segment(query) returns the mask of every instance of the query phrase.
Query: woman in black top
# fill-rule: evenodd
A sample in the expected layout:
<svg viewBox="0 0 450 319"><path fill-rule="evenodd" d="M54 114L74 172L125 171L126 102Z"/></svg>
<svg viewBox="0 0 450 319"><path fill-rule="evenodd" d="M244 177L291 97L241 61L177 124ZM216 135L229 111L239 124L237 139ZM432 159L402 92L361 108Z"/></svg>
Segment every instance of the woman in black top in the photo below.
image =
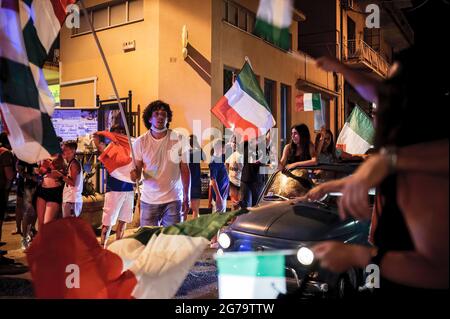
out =
<svg viewBox="0 0 450 319"><path fill-rule="evenodd" d="M280 162L281 167L289 170L297 167L306 166L312 166L317 164L315 150L314 145L311 141L310 133L308 127L304 124L300 124L292 127L291 132L291 143L285 146L283 152Z"/></svg>

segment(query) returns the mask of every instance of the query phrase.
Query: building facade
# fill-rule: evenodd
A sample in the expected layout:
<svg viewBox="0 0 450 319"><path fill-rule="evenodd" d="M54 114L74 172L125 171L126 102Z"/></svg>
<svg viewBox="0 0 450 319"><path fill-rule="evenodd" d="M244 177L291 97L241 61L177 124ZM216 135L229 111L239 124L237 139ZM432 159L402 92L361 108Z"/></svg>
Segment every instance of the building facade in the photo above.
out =
<svg viewBox="0 0 450 319"><path fill-rule="evenodd" d="M344 8L339 0L301 1L296 7L291 28L291 50L285 51L254 35L253 30L259 0L91 0L85 2L114 77L121 98L132 91L134 111L140 104L141 110L153 100L160 99L169 103L174 109L173 128L185 128L189 133L193 131L195 121L200 121L202 130L212 127L223 128L210 110L231 85L233 77L248 58L263 90L277 123L279 131L279 150L290 138L290 126L299 123L305 123L314 131L314 112L296 112L295 97L302 92L321 93L325 110L325 123L336 134L342 126L351 103L363 104L340 76L320 70L315 66L315 58L322 55L332 55L354 66L384 77L391 61L393 46L386 41L385 33L381 32L379 37L364 30L364 17L358 7ZM74 100L75 107L95 107L95 95L99 95L101 99L114 98L114 92L86 21L81 17L80 28L63 28L61 32L59 78L61 100ZM202 137L202 145L210 141L206 132ZM145 128L141 125L141 135Z"/></svg>

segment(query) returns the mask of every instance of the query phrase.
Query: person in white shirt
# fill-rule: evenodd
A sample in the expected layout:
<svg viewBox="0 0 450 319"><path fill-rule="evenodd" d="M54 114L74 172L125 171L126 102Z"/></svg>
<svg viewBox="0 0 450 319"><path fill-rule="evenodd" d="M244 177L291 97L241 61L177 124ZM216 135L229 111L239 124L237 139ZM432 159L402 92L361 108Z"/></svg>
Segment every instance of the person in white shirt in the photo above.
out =
<svg viewBox="0 0 450 319"><path fill-rule="evenodd" d="M64 143L62 148L63 152L63 157L67 163L67 174L61 176L65 184L63 191L63 199L62 212L64 218L72 216L79 217L81 213L83 201L82 195L83 187L83 171L80 162L75 157L77 146L76 141L68 141Z"/></svg>
<svg viewBox="0 0 450 319"><path fill-rule="evenodd" d="M149 104L145 110L143 116L144 124L149 130L137 139L133 145L136 161L136 168L130 172L130 176L133 181L139 180L143 175L143 185L140 206L140 226L169 226L185 220L190 208L190 170L186 159L181 155L189 152L183 152L181 140L181 136L168 128L172 118L172 111L167 103L158 100Z"/></svg>
<svg viewBox="0 0 450 319"><path fill-rule="evenodd" d="M226 160L226 165L228 173L229 179L229 191L230 199L232 203L232 209L236 210L240 207L235 203L239 203L239 198L241 179L242 170L243 166L243 155L238 152L236 142L236 136L234 136L231 141L231 147L233 152Z"/></svg>

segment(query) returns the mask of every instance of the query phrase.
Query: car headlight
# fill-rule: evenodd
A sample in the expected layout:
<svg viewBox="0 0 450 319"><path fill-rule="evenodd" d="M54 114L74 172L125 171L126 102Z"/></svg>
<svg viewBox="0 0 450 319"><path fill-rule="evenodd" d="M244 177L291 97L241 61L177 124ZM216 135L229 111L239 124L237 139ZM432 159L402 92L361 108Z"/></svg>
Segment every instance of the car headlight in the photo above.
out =
<svg viewBox="0 0 450 319"><path fill-rule="evenodd" d="M221 233L218 238L218 242L220 246L224 249L225 249L229 248L231 244L231 240L230 236L225 233Z"/></svg>
<svg viewBox="0 0 450 319"><path fill-rule="evenodd" d="M312 250L306 247L302 247L298 250L297 254L297 258L300 263L305 266L308 266L312 264L314 260L314 254Z"/></svg>

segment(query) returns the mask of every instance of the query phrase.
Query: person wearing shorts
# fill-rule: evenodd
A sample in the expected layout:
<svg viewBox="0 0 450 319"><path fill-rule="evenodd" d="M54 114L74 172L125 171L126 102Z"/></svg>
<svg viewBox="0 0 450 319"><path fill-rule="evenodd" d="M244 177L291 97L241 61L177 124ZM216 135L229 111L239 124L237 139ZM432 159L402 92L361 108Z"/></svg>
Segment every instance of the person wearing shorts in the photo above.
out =
<svg viewBox="0 0 450 319"><path fill-rule="evenodd" d="M105 248L112 228L117 222L116 233L116 239L121 239L125 233L126 224L132 222L134 205L134 184L120 180L111 176L109 172L107 174L106 189L102 219L102 228L100 244ZM114 143L106 144L105 136L111 136L103 132L97 132L94 136L94 143L101 154L103 153L107 147L115 147ZM113 125L110 130L110 133L124 135L126 130L120 125Z"/></svg>

